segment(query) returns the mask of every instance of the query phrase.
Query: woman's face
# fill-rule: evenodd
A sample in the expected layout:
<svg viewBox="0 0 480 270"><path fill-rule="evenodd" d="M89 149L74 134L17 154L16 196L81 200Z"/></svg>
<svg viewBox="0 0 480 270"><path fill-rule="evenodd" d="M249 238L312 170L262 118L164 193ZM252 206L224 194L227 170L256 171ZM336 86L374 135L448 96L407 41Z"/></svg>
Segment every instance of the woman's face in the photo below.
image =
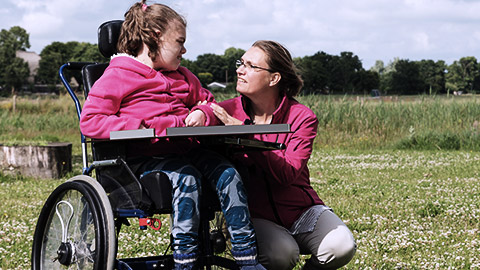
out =
<svg viewBox="0 0 480 270"><path fill-rule="evenodd" d="M184 46L186 39L186 30L184 25L179 22L175 21L175 22L170 23L165 33L161 33L160 39L159 50L159 54L153 64L155 70L161 70L159 69L170 71L178 69L182 58L182 55L186 53L186 49Z"/></svg>
<svg viewBox="0 0 480 270"><path fill-rule="evenodd" d="M269 67L266 62L267 57L263 50L256 47L251 47L242 57L241 59L244 64L237 68L237 84L236 88L238 92L250 98L256 95L260 95L265 90L269 88L271 77L271 73L267 70ZM253 69L252 65L258 67L264 68L266 69L254 68Z"/></svg>

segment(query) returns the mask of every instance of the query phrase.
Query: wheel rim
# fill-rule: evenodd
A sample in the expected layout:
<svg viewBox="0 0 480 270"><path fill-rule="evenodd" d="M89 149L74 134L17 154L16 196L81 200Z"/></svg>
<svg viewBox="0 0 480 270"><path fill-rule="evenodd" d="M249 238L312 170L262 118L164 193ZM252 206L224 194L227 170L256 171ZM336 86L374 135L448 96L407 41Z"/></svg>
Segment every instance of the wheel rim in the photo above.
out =
<svg viewBox="0 0 480 270"><path fill-rule="evenodd" d="M114 269L117 246L116 231L113 211L111 207L109 199L103 188L98 181L88 176L83 175L79 175L67 180L70 182L80 183L88 189L92 195L92 199L95 201L96 209L100 220L98 229L102 236L97 244L99 247L96 254L101 258L101 266L97 269L104 269L109 270Z"/></svg>
<svg viewBox="0 0 480 270"><path fill-rule="evenodd" d="M45 224L40 253L40 269L94 269L95 265L98 246L97 241L98 216L96 212L92 207L92 202L86 192L82 192L76 189L69 189L56 196L55 206L60 202L71 205L73 210L73 215L69 207L56 207L52 208ZM72 216L71 221L67 228L66 221ZM65 236L65 227L67 229Z"/></svg>
<svg viewBox="0 0 480 270"><path fill-rule="evenodd" d="M78 269L93 269L95 258L95 252L96 248L95 241L96 234L95 229L94 219L91 207L82 193L76 190L68 190L62 197L61 202L67 202L71 204L73 208L73 214L64 207L57 208L59 215L53 215L53 210L51 213L50 224L47 223L45 236L43 240L45 244L42 254L42 269L56 269L62 264ZM67 243L62 243L64 231L63 225L70 215L72 215L72 219L67 229L66 239ZM58 252L62 246L71 247L65 252L69 252L62 257L67 257L63 262L59 256Z"/></svg>

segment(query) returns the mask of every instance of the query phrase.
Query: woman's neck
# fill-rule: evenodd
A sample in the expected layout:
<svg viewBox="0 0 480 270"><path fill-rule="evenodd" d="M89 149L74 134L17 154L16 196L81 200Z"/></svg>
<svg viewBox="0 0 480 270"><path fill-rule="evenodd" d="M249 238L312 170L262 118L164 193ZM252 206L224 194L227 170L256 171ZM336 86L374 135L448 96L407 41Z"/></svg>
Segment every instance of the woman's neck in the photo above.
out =
<svg viewBox="0 0 480 270"><path fill-rule="evenodd" d="M276 95L276 96L268 98L264 97L262 99L252 100L251 101L250 115L252 119L255 124L270 124L272 120L273 113L275 112L279 105L281 101L280 95Z"/></svg>

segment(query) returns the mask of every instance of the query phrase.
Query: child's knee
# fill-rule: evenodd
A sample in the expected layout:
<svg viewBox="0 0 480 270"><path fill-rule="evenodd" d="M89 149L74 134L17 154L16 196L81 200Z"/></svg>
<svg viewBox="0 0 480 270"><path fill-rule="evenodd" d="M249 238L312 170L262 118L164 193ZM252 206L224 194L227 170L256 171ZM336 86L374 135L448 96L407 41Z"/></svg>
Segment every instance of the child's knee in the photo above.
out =
<svg viewBox="0 0 480 270"><path fill-rule="evenodd" d="M240 177L237 171L232 167L223 167L220 175L217 180L216 187L217 185L217 189L222 190L231 185L231 184L235 185L240 181Z"/></svg>
<svg viewBox="0 0 480 270"><path fill-rule="evenodd" d="M178 183L176 183L178 187L182 193L187 193L196 192L200 189L201 185L201 181L202 175L192 166L187 165L182 168L178 173L178 177L173 177L178 179ZM172 182L172 186L176 186L174 182L173 184Z"/></svg>

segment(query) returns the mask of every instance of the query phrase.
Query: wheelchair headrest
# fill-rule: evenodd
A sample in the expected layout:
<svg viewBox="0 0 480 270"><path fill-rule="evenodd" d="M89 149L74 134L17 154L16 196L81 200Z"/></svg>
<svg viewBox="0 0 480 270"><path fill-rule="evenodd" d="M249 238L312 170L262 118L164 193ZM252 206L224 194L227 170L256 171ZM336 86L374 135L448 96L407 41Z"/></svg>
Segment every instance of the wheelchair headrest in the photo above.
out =
<svg viewBox="0 0 480 270"><path fill-rule="evenodd" d="M103 23L98 29L98 48L102 55L108 58L117 53L117 44L123 20L114 20Z"/></svg>

